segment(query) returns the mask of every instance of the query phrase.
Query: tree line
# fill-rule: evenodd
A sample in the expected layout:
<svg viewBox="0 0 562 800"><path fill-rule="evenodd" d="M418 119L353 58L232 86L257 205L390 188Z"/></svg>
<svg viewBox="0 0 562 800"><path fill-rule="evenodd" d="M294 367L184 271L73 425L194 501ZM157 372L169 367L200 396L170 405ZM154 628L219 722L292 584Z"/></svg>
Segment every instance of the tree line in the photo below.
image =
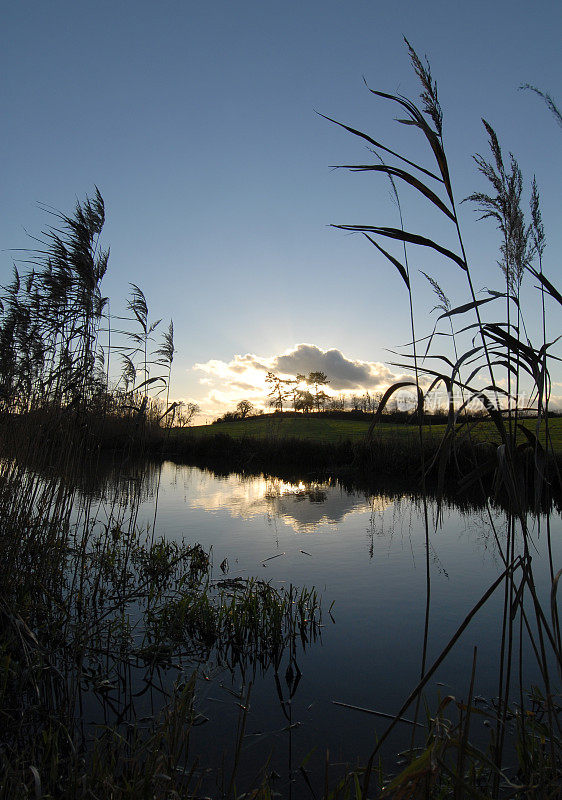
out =
<svg viewBox="0 0 562 800"><path fill-rule="evenodd" d="M330 382L326 373L319 371L311 371L307 375L298 373L294 378L281 377L270 371L265 379L269 387L267 395L267 406L280 413L290 410L297 413L344 412L375 413L382 398L382 392L371 393L367 391L361 395L329 395L324 389ZM263 413L263 410L246 398L238 402L234 411L227 412L216 421L231 421L244 419ZM389 406L388 411L397 411L396 400L393 407Z"/></svg>
<svg viewBox="0 0 562 800"><path fill-rule="evenodd" d="M300 411L308 413L314 410L318 411L322 410L330 399L329 395L323 389L329 384L328 376L323 371L311 371L308 375L298 374L293 378L283 378L272 372L268 372L265 379L266 383L271 387L267 396L269 400L269 406L280 412L284 411L284 404L289 401L294 411Z"/></svg>

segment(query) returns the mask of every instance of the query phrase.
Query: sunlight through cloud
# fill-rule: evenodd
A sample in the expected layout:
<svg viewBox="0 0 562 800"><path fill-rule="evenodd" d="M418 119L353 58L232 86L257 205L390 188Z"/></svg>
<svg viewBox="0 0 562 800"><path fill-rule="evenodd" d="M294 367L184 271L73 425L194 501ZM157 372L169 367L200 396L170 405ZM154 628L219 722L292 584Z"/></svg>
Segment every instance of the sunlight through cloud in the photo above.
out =
<svg viewBox="0 0 562 800"><path fill-rule="evenodd" d="M222 414L244 398L257 405L267 406L267 385L265 379L268 371L285 378L294 379L296 375L319 371L324 372L328 378L327 393L347 397L358 393L383 391L390 385L406 376L393 372L383 363L350 359L336 348L324 349L311 343L300 343L280 354L266 357L250 353L244 355L236 354L231 361L212 359L203 363L196 363L192 369L203 374L198 383L208 388L208 394L198 400L204 414Z"/></svg>

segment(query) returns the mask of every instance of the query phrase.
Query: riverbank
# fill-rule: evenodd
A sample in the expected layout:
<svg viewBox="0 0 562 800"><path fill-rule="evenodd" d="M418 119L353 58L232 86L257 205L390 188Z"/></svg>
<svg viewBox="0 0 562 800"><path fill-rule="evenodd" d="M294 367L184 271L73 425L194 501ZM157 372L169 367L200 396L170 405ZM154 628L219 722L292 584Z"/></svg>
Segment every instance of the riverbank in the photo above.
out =
<svg viewBox="0 0 562 800"><path fill-rule="evenodd" d="M261 752L252 735L263 728L256 716L267 673L279 692L282 732L295 744L297 725L304 742L295 763L314 747L336 752L317 731L324 724L332 731L357 730L358 722L347 715L358 708L374 709L362 736L346 735L350 750L332 763L326 754L326 776L339 782L333 796L350 797L372 769L356 768L342 776L343 764L368 764L373 725L383 712L377 732L381 737L418 676L418 664L401 681L388 664L412 663L411 653L421 651L426 598L422 564L431 570L432 612L440 628L433 645L447 655L447 672L433 675L434 656L428 661L423 680L399 715L410 719L422 690L431 693L434 680L458 680L446 711L439 705L420 741L415 762L419 774L449 786L451 775L479 770L478 788L491 786L503 763L512 770L518 753L527 753L525 785L555 785L559 774L558 740L547 727L548 713L559 714L559 697L545 692L495 705L496 675L472 708L471 653L452 647L469 607L478 610L490 594L490 636L478 635L478 682L495 650L498 621L520 606L528 619L536 596L515 586L522 562L513 539L513 564L506 572L505 610L501 608L497 558L501 558L504 536L515 524L497 508L490 509L499 537L494 538L488 516L474 527L478 535L467 542L468 509L452 512L447 503L431 503L432 492L426 483L429 516L418 498L347 496L340 486L371 479L419 486L419 447L415 427L404 427L403 438L381 429L371 446L362 439L333 442L286 436L232 436L221 432L169 431L124 420L64 416L4 419L1 437L20 449L13 463L5 458L0 473L0 511L3 561L0 602L4 630L0 643L7 657L1 671L9 750L2 766L5 797L26 798L36 769L41 794L77 800L92 796L163 797L171 784L178 797L201 796L208 784L223 783L217 797L235 797L234 783L257 788L252 798L271 798L268 738ZM258 475L292 469L300 476L333 472L340 485L277 486L275 481L212 478L208 471L192 482L202 489L188 506L189 479L163 458L232 471ZM502 731L507 717L524 721L506 747L493 768L484 737L482 757L469 745L469 709ZM233 766L200 769L195 753L207 753L214 717ZM134 699L167 674L153 712L138 725ZM389 754L405 744L389 737L383 755L384 772L372 776L373 797L397 770ZM89 486L85 468L96 470L107 455L113 463L114 487ZM325 613L322 641L316 636L314 586L323 587L327 612L339 590L333 618ZM320 704L312 676L323 682L322 662L341 676ZM215 663L249 680L231 694L213 672ZM297 775L311 785L321 785L323 765L315 755ZM275 761L275 792L286 797L292 768ZM362 695L348 664L371 664ZM94 700L108 717L102 737L90 722ZM165 502L173 484L178 486L180 515L173 498L171 516ZM551 566L559 564L557 527L553 527ZM555 749L552 754L541 748L539 736L546 730ZM428 519L441 519L445 508L447 527L428 528ZM151 481L142 477L150 466L151 451L158 462ZM392 643L408 641L408 655L391 651ZM395 572L401 552L413 572ZM423 453L429 457L439 442L426 437ZM387 706L373 688L385 679ZM40 475L24 454L46 465ZM395 778L408 791L410 771ZM310 536L315 521L331 528ZM465 575L476 578L468 600ZM208 570L211 549L215 559L215 578ZM232 705L228 726L224 725L226 702ZM495 447L486 443L478 451L483 457ZM252 773L263 763L263 774L254 782ZM552 642L558 641L559 627L553 622ZM268 535L263 515L274 521ZM335 697L336 724L329 723ZM154 527L157 506L161 539ZM549 584L539 591L550 601ZM237 525L222 531L231 516ZM241 528L255 532L244 541ZM354 635L357 655L349 657ZM213 702L204 701L212 684ZM398 546L389 560L392 541Z"/></svg>
<svg viewBox="0 0 562 800"><path fill-rule="evenodd" d="M168 429L123 418L75 417L67 414L43 415L10 415L0 419L0 434L4 451L27 463L40 462L54 452L83 451L85 461L112 453L120 458L148 458L166 459L212 469L220 473L234 472L244 475L266 475L293 481L336 480L349 487L371 490L393 483L413 492L420 489L424 480L427 489L474 499L477 494L493 494L501 499L498 471L499 436L491 422L482 421L459 430L453 443L443 444L447 427L443 424L424 423L421 430L415 424L383 422L376 427L371 440L367 439L369 420L350 420L317 416L274 414L214 425ZM562 494L562 418L549 419L549 447L547 456L544 424L539 436L541 467L548 477L541 500L559 499ZM521 496L530 505L536 502L534 487L536 453L533 439L537 420L527 418L518 434L517 465Z"/></svg>

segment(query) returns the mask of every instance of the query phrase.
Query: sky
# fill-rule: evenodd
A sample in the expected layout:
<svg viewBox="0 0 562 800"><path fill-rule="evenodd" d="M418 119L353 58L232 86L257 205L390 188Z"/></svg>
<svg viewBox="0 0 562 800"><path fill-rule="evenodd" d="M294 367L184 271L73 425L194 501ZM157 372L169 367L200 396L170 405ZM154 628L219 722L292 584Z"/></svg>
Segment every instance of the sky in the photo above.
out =
<svg viewBox="0 0 562 800"><path fill-rule="evenodd" d="M402 38L407 37L420 55L428 55L444 112L445 141L457 200L487 188L471 156L488 148L482 116L496 129L504 151L517 155L527 187L536 174L547 238L544 268L553 278L559 276L562 133L539 96L517 87L530 82L562 102L562 4L550 0L473 2L347 0L192 2L22 1L4 5L0 99L3 115L0 238L0 283L8 282L13 262L49 222L41 203L66 212L98 186L106 203L104 242L112 250L102 292L111 298L111 310L124 309L132 281L145 291L152 319L174 320L176 349L171 397L198 402L203 422L247 399L262 405L267 370L327 371L331 393L380 391L402 372L392 351L409 340L409 301L399 274L363 237L330 227L331 223L398 226L398 213L383 175L332 170L333 165L362 163L373 158L362 141L321 117L320 113L361 130L431 168L433 164L417 130L395 123L396 109L368 92L367 86L416 98L419 91ZM468 299L463 272L435 253L413 246L409 252L417 335L432 332L433 292L419 272L421 268L437 279L455 305ZM476 288L501 289L497 232L467 203L460 206L460 219ZM453 229L438 212L404 188L401 197L405 228L454 247ZM529 331L538 331L539 296L527 280ZM560 310L549 306L549 333L560 329ZM553 394L562 395L562 373L554 371Z"/></svg>

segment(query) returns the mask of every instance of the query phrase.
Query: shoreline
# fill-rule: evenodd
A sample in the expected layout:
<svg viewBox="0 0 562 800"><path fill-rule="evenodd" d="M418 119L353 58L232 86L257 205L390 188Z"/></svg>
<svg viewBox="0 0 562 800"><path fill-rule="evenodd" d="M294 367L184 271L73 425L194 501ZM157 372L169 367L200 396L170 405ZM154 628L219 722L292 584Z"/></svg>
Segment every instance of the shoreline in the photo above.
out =
<svg viewBox="0 0 562 800"><path fill-rule="evenodd" d="M424 427L421 450L417 425L383 423L369 443L364 436L346 437L333 435L332 440L284 434L278 427L276 434L255 435L241 427L242 435L233 435L221 425L198 428L164 428L149 424L139 425L132 419L38 415L0 417L0 438L5 454L38 469L56 464L61 469L60 453L81 453L85 463L102 458L169 460L212 470L218 474L236 473L242 475L275 477L292 482L338 481L345 489L374 492L390 489L416 493L426 490L436 497L453 497L462 502L481 503L490 498L502 506L505 500L498 486L498 468L497 443L489 440L458 441L450 451L443 455L440 425ZM538 499L533 488L536 475L533 448L523 447L517 464L520 495L526 508L545 509L551 506L562 507L562 452L557 451L545 460L546 488ZM556 435L562 431L562 420L556 420ZM312 427L317 419L301 421Z"/></svg>

